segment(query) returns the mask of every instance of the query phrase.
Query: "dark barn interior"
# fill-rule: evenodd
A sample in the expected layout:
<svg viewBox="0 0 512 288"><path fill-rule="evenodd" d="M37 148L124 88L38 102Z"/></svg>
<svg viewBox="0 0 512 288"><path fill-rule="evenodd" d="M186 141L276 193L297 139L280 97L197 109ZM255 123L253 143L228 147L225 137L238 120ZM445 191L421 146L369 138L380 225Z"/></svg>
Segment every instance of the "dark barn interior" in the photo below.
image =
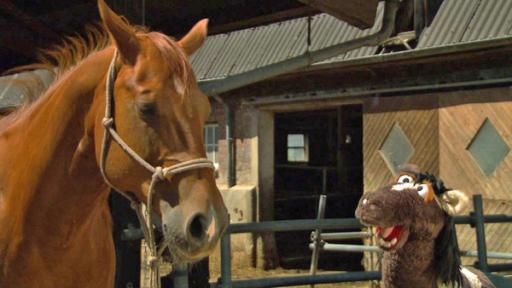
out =
<svg viewBox="0 0 512 288"><path fill-rule="evenodd" d="M276 114L275 122L275 220L296 219L307 219L316 218L318 207L319 196L323 194L327 195L326 218L351 218L362 192L362 109L360 105L347 105L334 110L325 110ZM281 265L285 268L309 268L311 253L308 248L309 232L299 232L276 233L276 239L281 261ZM339 254L325 253L320 264L321 269L331 269L360 270L362 254L352 253Z"/></svg>

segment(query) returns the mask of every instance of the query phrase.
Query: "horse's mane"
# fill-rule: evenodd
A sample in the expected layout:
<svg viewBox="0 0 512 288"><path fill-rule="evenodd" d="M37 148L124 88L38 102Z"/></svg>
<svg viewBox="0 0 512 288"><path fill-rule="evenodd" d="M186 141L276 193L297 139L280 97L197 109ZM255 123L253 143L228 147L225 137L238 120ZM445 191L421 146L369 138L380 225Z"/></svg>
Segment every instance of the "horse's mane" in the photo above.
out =
<svg viewBox="0 0 512 288"><path fill-rule="evenodd" d="M460 269L461 265L459 248L458 246L455 228L453 221L453 217L447 214L445 224L441 231L435 240L435 250L434 261L438 278L442 283L447 284L451 283L455 287L461 287L462 277Z"/></svg>
<svg viewBox="0 0 512 288"><path fill-rule="evenodd" d="M47 49L40 50L37 56L37 62L31 64L19 66L8 70L3 74L11 74L27 72L38 70L44 70L48 72L53 79L50 83L46 83L34 73L28 78L21 80L12 80L16 86L22 89L23 93L23 104L19 107L0 120L0 131L7 127L13 122L39 99L47 92L52 85L59 82L62 76L80 63L92 53L104 49L110 45L109 35L101 25L97 24L86 25L84 34L64 37L62 43Z"/></svg>
<svg viewBox="0 0 512 288"><path fill-rule="evenodd" d="M44 97L53 85L59 82L63 75L78 65L91 54L104 49L111 45L111 39L106 29L100 24L90 24L85 26L85 31L82 35L66 36L61 44L48 49L41 50L37 57L36 63L16 67L8 70L5 74L11 74L31 71L41 69L49 72L53 77L53 81L46 85L42 85L43 81L36 76L26 80L16 81L16 84L25 91L22 105L8 115L0 119L0 131L7 127L14 121L38 100ZM135 33L147 35L159 49L163 56L170 65L173 72L180 76L184 86L183 95L187 95L190 84L194 79L191 67L188 63L188 58L183 51L173 39L168 37L164 34L153 32L148 33L148 28L141 26L130 25L127 20L123 18L125 22Z"/></svg>
<svg viewBox="0 0 512 288"><path fill-rule="evenodd" d="M6 74L25 72L41 69L48 71L53 78L53 80L44 91L39 91L39 95L36 95L27 101L32 102L39 96L45 93L52 84L58 82L63 75L77 65L92 53L103 49L110 45L109 35L102 26L98 24L86 25L84 35L65 36L62 43L47 49L40 50L37 56L37 62L30 64L16 67L8 70ZM31 89L32 81L21 83L27 91Z"/></svg>

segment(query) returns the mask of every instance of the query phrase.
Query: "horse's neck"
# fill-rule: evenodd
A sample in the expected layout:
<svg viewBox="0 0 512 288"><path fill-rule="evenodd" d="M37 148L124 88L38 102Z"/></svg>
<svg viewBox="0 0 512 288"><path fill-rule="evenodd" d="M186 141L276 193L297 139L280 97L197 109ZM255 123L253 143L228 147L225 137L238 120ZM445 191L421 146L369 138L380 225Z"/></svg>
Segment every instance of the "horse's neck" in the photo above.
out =
<svg viewBox="0 0 512 288"><path fill-rule="evenodd" d="M429 288L436 287L436 278L433 260L434 254L434 245L433 241L427 241L413 240L407 242L402 248L396 251L384 253L382 267L383 274L382 279L386 288L395 287L404 287Z"/></svg>
<svg viewBox="0 0 512 288"><path fill-rule="evenodd" d="M92 225L91 215L104 215L107 191L98 170L94 155L94 144L86 134L85 119L87 113L91 113L94 91L99 82L104 78L113 50L108 49L91 55L50 88L46 95L26 111L8 128L0 134L0 187L3 192L3 207L0 206L0 225L9 228L0 233L0 245L4 244L18 237L17 245L26 240L24 235L30 233L32 241L46 241L48 245L66 246L65 241L71 241L71 238Z"/></svg>

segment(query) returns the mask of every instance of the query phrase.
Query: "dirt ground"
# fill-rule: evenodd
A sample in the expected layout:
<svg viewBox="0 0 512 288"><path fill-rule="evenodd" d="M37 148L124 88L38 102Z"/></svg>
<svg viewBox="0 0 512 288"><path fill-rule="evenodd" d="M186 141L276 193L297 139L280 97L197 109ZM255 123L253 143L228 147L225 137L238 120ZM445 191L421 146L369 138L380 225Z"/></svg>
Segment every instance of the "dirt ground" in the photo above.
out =
<svg viewBox="0 0 512 288"><path fill-rule="evenodd" d="M233 279L250 279L281 276L287 276L308 275L310 271L291 269L277 269L265 271L260 269L254 268L245 268L241 269L233 269L232 274ZM318 284L314 286L317 288L367 288L372 287L371 282L366 281L364 282L338 283L334 284ZM210 278L212 280L217 280L220 274L220 271L211 271ZM308 285L303 285L301 286L286 286L289 287L311 287ZM321 273L329 273L327 272L318 272Z"/></svg>

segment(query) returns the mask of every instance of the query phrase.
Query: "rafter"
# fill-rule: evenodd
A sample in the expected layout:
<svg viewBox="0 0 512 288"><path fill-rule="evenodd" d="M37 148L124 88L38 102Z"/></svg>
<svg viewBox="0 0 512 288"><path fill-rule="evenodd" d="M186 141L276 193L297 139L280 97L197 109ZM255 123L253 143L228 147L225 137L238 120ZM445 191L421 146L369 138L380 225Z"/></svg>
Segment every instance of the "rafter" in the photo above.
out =
<svg viewBox="0 0 512 288"><path fill-rule="evenodd" d="M360 28L368 28L373 26L375 19L377 8L378 0L345 0L341 1L337 0L298 0L305 4L318 9L352 25L354 25Z"/></svg>
<svg viewBox="0 0 512 288"><path fill-rule="evenodd" d="M209 34L214 34L223 33L235 30L244 29L250 27L268 24L274 22L283 21L294 18L303 17L316 14L320 12L316 9L308 6L300 7L278 12L261 16L234 22L221 25L214 26L209 29Z"/></svg>
<svg viewBox="0 0 512 288"><path fill-rule="evenodd" d="M45 38L52 40L58 39L59 37L57 34L36 18L26 13L21 10L8 0L0 0L0 9L4 11L5 13L14 17L15 18L28 28L37 33L41 35Z"/></svg>

